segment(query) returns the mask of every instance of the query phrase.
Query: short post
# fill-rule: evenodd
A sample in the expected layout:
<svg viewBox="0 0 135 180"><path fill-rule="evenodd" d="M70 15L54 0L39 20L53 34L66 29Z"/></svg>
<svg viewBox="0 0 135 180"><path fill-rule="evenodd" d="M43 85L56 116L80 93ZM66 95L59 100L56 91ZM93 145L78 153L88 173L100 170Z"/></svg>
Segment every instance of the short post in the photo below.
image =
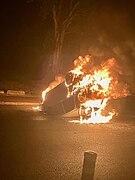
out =
<svg viewBox="0 0 135 180"><path fill-rule="evenodd" d="M82 172L82 176L81 180L93 180L94 176L95 165L97 156L97 154L93 152L87 152L89 151L85 152L84 153L84 159Z"/></svg>

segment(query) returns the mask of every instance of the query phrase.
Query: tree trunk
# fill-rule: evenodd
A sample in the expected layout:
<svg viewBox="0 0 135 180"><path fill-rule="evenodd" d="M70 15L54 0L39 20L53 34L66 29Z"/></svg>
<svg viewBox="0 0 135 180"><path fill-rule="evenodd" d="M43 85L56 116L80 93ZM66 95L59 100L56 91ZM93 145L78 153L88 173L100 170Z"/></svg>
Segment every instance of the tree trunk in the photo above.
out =
<svg viewBox="0 0 135 180"><path fill-rule="evenodd" d="M73 17L75 13L75 11L79 4L79 1L73 4L73 1L71 1L71 7L69 13L64 19L65 20L61 20L62 14L62 2L65 2L61 0L60 0L58 4L53 4L52 12L53 14L54 26L55 40L55 44L53 58L53 75L54 79L55 77L59 72L60 74L61 62L61 57L63 44L65 33L71 23Z"/></svg>
<svg viewBox="0 0 135 180"><path fill-rule="evenodd" d="M59 72L60 74L61 63L61 59L62 49L64 38L64 31L60 32L62 31L57 31L55 38L55 45L53 59L53 74L54 78L56 74L57 75Z"/></svg>

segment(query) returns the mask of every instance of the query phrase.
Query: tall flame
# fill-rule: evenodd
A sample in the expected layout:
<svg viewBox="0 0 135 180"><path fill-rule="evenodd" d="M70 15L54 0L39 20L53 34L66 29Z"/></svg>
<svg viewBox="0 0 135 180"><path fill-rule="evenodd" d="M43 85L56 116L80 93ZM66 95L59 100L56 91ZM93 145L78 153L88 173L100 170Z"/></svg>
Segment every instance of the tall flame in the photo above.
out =
<svg viewBox="0 0 135 180"><path fill-rule="evenodd" d="M105 123L109 121L116 113L116 111L114 110L107 112L106 108L109 103L110 98L111 99L115 99L115 98L127 96L129 92L127 87L125 84L120 88L119 89L118 73L116 60L113 58L109 59L104 63L99 66L94 67L93 64L93 60L91 56L87 55L84 58L80 56L79 57L79 58L74 61L75 68L69 72L67 73L66 78L65 85L67 86L68 92L67 98L68 97L73 95L76 94L80 103L80 107L79 111L80 117L80 122L83 123Z"/></svg>

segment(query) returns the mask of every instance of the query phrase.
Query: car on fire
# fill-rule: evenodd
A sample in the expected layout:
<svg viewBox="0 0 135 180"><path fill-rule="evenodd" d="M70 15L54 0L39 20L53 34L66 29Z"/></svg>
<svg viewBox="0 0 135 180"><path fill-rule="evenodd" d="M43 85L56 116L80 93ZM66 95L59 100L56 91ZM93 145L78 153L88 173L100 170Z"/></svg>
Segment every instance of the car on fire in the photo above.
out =
<svg viewBox="0 0 135 180"><path fill-rule="evenodd" d="M58 80L50 85L43 93L44 97L43 98L44 100L42 104L42 108L46 114L55 115L73 116L72 117L78 116L82 120L89 120L97 123L100 118L102 122L108 122L116 113L114 109L110 110L110 108L108 105L110 100L119 98L120 97L126 97L129 93L127 84L120 81L120 71L114 58L109 59L103 63L99 66L93 66L93 59L88 54L84 58L80 55L74 62L74 69L69 71L66 75L64 79Z"/></svg>

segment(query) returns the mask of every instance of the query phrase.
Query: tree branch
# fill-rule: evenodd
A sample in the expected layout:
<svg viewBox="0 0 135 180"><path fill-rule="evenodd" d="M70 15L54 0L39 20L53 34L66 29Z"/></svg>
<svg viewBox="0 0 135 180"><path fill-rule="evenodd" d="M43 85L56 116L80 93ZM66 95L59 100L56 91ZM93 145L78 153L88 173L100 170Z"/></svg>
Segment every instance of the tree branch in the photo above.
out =
<svg viewBox="0 0 135 180"><path fill-rule="evenodd" d="M80 2L81 1L77 1L73 6L72 4L72 7L67 18L64 20L63 25L64 29L67 29L70 24L75 12L75 11L77 8Z"/></svg>
<svg viewBox="0 0 135 180"><path fill-rule="evenodd" d="M55 29L55 38L56 36L56 35L58 27L58 17L56 11L56 5L54 4L52 8L53 17Z"/></svg>

